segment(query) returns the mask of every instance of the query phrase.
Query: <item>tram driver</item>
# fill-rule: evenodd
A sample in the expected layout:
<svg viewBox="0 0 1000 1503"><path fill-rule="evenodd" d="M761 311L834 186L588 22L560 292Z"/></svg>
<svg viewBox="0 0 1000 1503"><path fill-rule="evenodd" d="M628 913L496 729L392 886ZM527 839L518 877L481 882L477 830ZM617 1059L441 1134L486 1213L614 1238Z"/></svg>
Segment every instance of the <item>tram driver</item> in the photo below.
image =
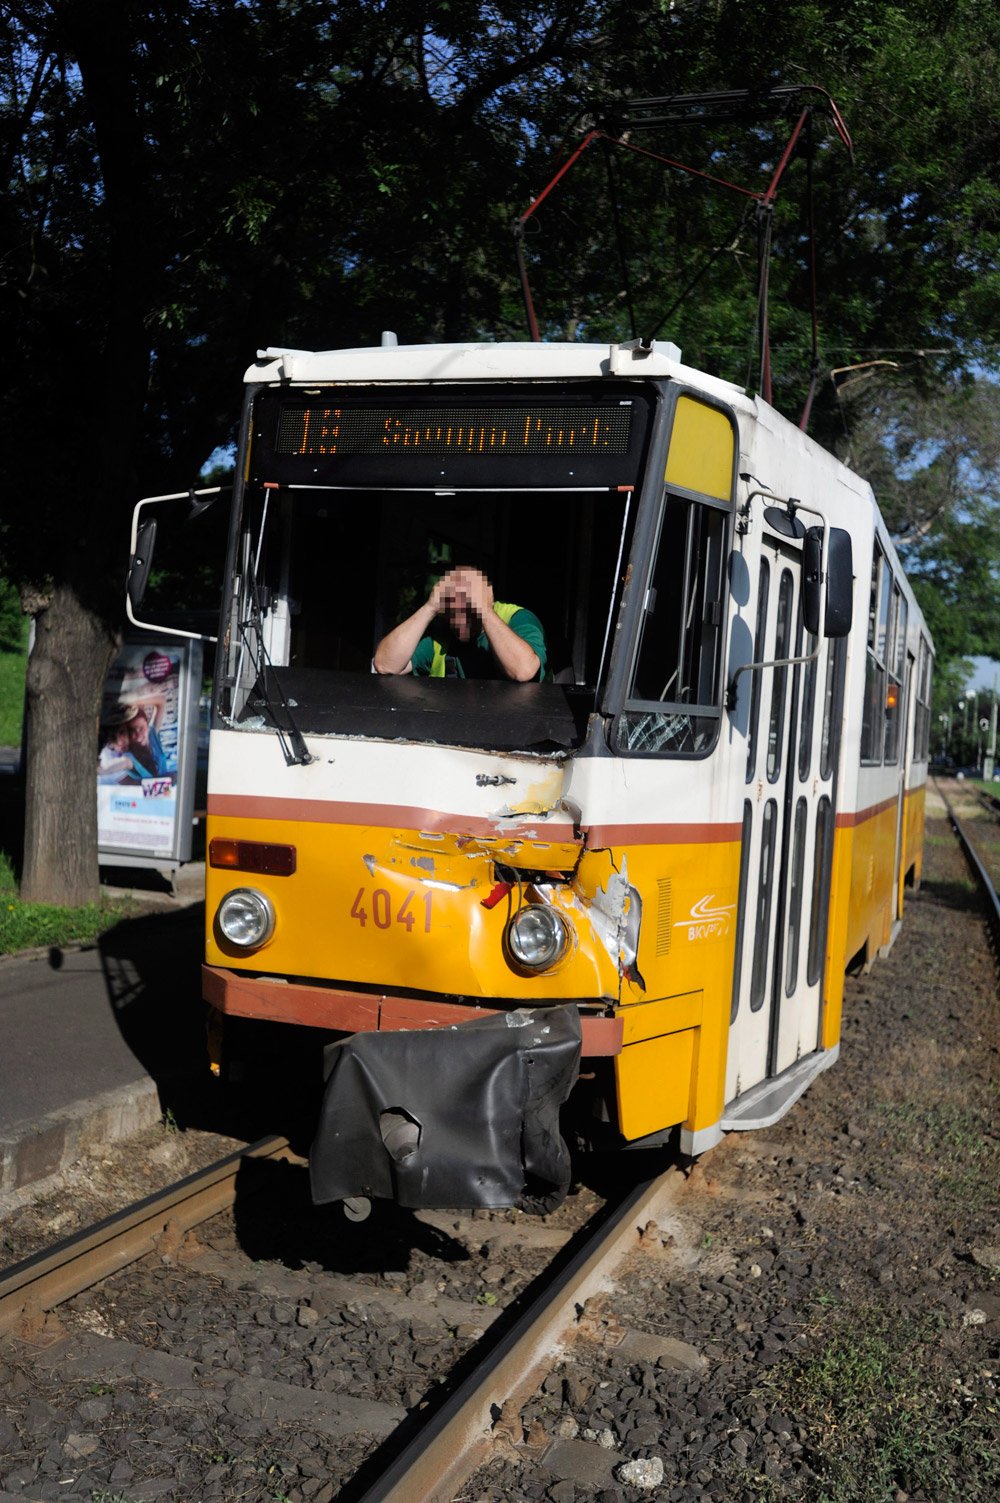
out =
<svg viewBox="0 0 1000 1503"><path fill-rule="evenodd" d="M380 674L413 674L442 678L503 678L523 682L541 679L546 668L546 647L542 625L532 611L518 605L495 601L490 579L477 568L466 566L452 569L438 580L426 601L382 639L374 652L373 669Z"/></svg>

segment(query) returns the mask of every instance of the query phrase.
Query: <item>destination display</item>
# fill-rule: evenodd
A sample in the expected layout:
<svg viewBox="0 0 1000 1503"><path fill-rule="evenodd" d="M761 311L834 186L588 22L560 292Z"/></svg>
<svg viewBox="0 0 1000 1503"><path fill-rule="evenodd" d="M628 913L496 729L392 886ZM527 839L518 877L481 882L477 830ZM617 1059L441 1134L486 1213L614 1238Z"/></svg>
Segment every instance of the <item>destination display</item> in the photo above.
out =
<svg viewBox="0 0 1000 1503"><path fill-rule="evenodd" d="M500 457L505 456L626 455L629 449L632 403L625 400L616 404L545 407L469 406L412 409L340 406L287 406L281 410L274 448L275 455L324 456L469 456Z"/></svg>
<svg viewBox="0 0 1000 1503"><path fill-rule="evenodd" d="M493 383L447 390L439 386L333 387L311 391L262 390L253 397L250 450L248 482L297 487L423 489L629 488L639 477L658 393L647 383L540 383L531 384Z"/></svg>

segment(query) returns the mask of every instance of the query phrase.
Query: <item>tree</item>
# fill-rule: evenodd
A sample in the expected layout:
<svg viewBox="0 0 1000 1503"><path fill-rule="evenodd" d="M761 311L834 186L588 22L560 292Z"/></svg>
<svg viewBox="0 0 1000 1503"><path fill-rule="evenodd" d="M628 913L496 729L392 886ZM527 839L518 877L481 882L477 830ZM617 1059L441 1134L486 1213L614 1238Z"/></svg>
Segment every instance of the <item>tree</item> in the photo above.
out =
<svg viewBox="0 0 1000 1503"><path fill-rule="evenodd" d="M906 375L870 375L872 379L844 392L842 397L849 436L844 457L871 480L934 638L940 667L978 655L1000 658L1000 438L1000 386L987 379L946 380L920 391Z"/></svg>
<svg viewBox="0 0 1000 1503"><path fill-rule="evenodd" d="M741 0L679 0L671 5L607 6L602 46L573 84L581 121L567 144L577 144L586 121L620 95L688 93L701 89L758 88L781 82L821 84L836 98L854 139L853 162L818 112L813 140L821 371L900 351L946 349L930 373L997 366L1000 353L1000 197L992 170L1000 154L1000 15L982 0L847 1L799 0L769 11ZM617 196L634 283L638 332L648 332L714 248L727 247L662 329L696 366L756 385L755 361L747 359L757 296L752 222L738 238L744 209L738 197L671 170L623 158L617 168ZM614 194L606 185L603 155L593 149L540 213L532 244L545 249L539 279L541 307L558 322L567 308L599 333L629 333L613 228ZM797 418L809 382L811 351L804 140L787 172L776 202L771 280L772 328L778 404ZM727 181L756 189L766 186L792 122L778 119L771 123L695 126L642 135L642 142ZM544 148L528 155L539 188L568 116L553 116L549 103ZM812 431L829 443L841 428L831 386L824 381ZM574 243L575 257L560 254Z"/></svg>
<svg viewBox="0 0 1000 1503"><path fill-rule="evenodd" d="M186 485L235 420L240 363L264 339L293 341L300 327L331 328L344 343L365 336L372 317L416 312L429 335L466 327L495 273L468 278L460 254L484 220L455 212L461 196L514 170L502 145L511 118L507 103L525 77L550 71L581 50L590 12L587 5L490 5L459 5L428 8L409 4L228 3L201 0L184 7L116 0L96 9L85 0L30 0L9 8L2 31L6 153L13 190L4 211L8 257L0 320L16 381L6 383L2 399L6 430L17 435L10 484L21 505L3 519L2 558L37 626L29 665L24 897L66 903L90 901L98 887L93 759L101 687L120 631L122 575L129 506L154 474L156 491Z"/></svg>
<svg viewBox="0 0 1000 1503"><path fill-rule="evenodd" d="M817 122L814 156L822 370L874 358L885 349L946 348L927 368L927 384L998 361L1000 198L990 176L998 154L1000 19L987 0L793 0L774 14L746 0L379 0L194 0L182 7L155 0L13 0L0 23L3 152L12 189L0 207L4 255L0 323L10 373L0 397L9 446L8 498L0 530L0 571L17 580L37 627L30 667L24 895L69 903L91 899L97 887L92 759L101 684L119 633L127 515L136 495L185 488L234 424L245 357L262 343L321 346L373 341L386 326L409 340L524 335L509 225L551 173L555 151L623 95L819 82L837 97L856 139L856 166ZM614 160L609 188L600 149L539 214L530 249L548 329L579 337L623 337L652 328L713 250L724 247L662 329L696 365L754 385L755 247L739 201L654 166ZM778 404L797 414L812 373L804 157L793 160L775 214L771 307ZM750 187L766 181L790 126L781 121L693 129L658 145ZM829 442L842 428L832 384L822 381L814 431ZM614 213L622 220L622 257L615 255Z"/></svg>

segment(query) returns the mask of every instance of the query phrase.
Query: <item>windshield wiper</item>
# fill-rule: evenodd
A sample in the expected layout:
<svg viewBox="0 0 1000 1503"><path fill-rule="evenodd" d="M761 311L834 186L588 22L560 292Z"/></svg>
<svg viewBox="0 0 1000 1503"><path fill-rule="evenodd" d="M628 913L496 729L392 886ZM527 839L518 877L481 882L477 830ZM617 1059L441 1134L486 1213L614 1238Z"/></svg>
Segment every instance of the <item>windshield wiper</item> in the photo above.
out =
<svg viewBox="0 0 1000 1503"><path fill-rule="evenodd" d="M286 765L307 765L318 759L309 752L302 733L297 724L288 701L265 646L263 627L263 615L256 569L252 566L248 571L249 594L251 610L248 620L241 620L239 624L240 631L255 664L260 702L268 712L275 729ZM277 703L268 691L268 674L277 692ZM247 627L252 627L256 641L254 646L248 639ZM282 725L277 712L278 705L283 712L286 724Z"/></svg>

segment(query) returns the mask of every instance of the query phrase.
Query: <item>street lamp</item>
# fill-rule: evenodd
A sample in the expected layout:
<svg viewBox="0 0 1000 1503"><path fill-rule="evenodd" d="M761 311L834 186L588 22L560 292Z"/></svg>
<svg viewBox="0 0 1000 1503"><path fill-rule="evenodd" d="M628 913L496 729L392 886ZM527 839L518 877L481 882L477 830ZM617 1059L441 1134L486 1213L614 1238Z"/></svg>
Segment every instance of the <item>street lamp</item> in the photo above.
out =
<svg viewBox="0 0 1000 1503"><path fill-rule="evenodd" d="M995 676L989 720L989 743L987 752L983 762L983 777L987 780L993 779L996 763L997 735L998 707L997 682Z"/></svg>

